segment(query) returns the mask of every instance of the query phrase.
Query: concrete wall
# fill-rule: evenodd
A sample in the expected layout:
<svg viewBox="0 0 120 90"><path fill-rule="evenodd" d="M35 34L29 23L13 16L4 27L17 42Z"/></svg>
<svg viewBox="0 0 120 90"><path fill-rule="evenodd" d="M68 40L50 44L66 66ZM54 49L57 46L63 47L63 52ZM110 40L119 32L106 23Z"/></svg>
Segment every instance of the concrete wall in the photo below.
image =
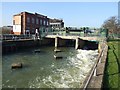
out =
<svg viewBox="0 0 120 90"><path fill-rule="evenodd" d="M56 37L55 40L55 47L64 47L71 46L75 46L75 43L74 45L75 41L76 40L68 39L63 39L59 37Z"/></svg>
<svg viewBox="0 0 120 90"><path fill-rule="evenodd" d="M37 42L33 40L24 40L26 41L22 40L20 41L3 41L2 44L2 53L5 54L3 53L8 53L13 52L19 50L23 48L23 49L36 46L37 44Z"/></svg>
<svg viewBox="0 0 120 90"><path fill-rule="evenodd" d="M13 16L13 30L14 34L19 35L21 34L21 15L15 15L17 16Z"/></svg>
<svg viewBox="0 0 120 90"><path fill-rule="evenodd" d="M37 45L38 43L38 46L44 46L42 45L50 46L54 46L55 40L54 38L43 38L42 40L38 41Z"/></svg>
<svg viewBox="0 0 120 90"><path fill-rule="evenodd" d="M88 49L93 50L98 49L98 44L100 43L93 41L89 41L85 40L84 43L85 41L84 46L86 46Z"/></svg>
<svg viewBox="0 0 120 90"><path fill-rule="evenodd" d="M81 39L79 39L79 44L78 48L81 49L84 47L85 43L85 41Z"/></svg>
<svg viewBox="0 0 120 90"><path fill-rule="evenodd" d="M56 40L52 39L44 38L41 40L26 40L12 41L3 41L2 44L2 50L3 54L6 53L8 53L23 49L30 48L31 46L31 48L35 47L44 46L52 46L50 45L54 46L54 41Z"/></svg>
<svg viewBox="0 0 120 90"><path fill-rule="evenodd" d="M21 15L15 15L17 16L13 16L13 25L21 25Z"/></svg>
<svg viewBox="0 0 120 90"><path fill-rule="evenodd" d="M103 43L99 43L99 45L98 45L100 49L100 51L96 62L90 71L88 76L87 76L85 81L84 82L82 86L83 89L86 90L92 88L90 89L95 88L101 90L102 89L103 81L105 67L106 63L107 55L108 48L107 44L102 42Z"/></svg>
<svg viewBox="0 0 120 90"><path fill-rule="evenodd" d="M13 25L13 30L14 34L19 35L21 34L21 25Z"/></svg>

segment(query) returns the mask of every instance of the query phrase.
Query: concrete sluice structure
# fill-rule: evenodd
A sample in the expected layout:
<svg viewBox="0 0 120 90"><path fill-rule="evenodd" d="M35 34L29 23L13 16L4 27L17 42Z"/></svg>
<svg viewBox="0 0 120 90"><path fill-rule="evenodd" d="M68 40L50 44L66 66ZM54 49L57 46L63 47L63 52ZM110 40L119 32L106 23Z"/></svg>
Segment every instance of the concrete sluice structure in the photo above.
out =
<svg viewBox="0 0 120 90"><path fill-rule="evenodd" d="M98 49L98 38L94 37L86 37L72 36L64 36L52 35L48 35L45 37L50 39L51 38L55 39L55 48L65 46L74 46L76 50L77 49L81 49L92 50Z"/></svg>
<svg viewBox="0 0 120 90"><path fill-rule="evenodd" d="M81 49L92 50L98 49L98 43L94 41L83 40L79 38L75 39L64 39L57 37L55 39L55 47L68 46L74 46L76 50L77 49ZM85 49L85 47L86 47L86 48Z"/></svg>
<svg viewBox="0 0 120 90"><path fill-rule="evenodd" d="M3 54L6 53L17 51L25 48L34 47L39 46L37 47L42 46L55 46L55 48L60 47L75 47L75 49L79 49L92 50L98 49L98 43L95 41L87 41L90 39L86 40L85 38L85 40L81 38L77 37L78 38L73 37L75 38L70 38L54 37L50 38L52 37L45 37L43 38L41 39L43 40L34 40L30 39L24 40L16 40L18 41L11 40L7 40L2 42L2 50Z"/></svg>
<svg viewBox="0 0 120 90"><path fill-rule="evenodd" d="M76 48L78 53L74 56L66 58L69 59L69 65L77 68L77 70L80 69L84 72L79 78L75 75L73 78L70 74L72 72L67 71L67 69L63 70L61 69L57 69L56 73L55 71L54 73L62 75L63 76L55 76L61 78L62 81L59 83L58 81L54 83L53 87L57 86L59 87L63 87L65 86L67 88L72 87L70 83L75 83L74 81L75 79L75 81L79 82L77 81L81 80L81 78L82 76L82 81L85 79L84 83L82 82L80 82L81 85L80 86L85 89L88 88L92 88L96 87L97 88L101 88L102 86L102 81L104 73L103 73L104 71L106 59L107 53L107 47L105 43L103 41L102 44L101 44L95 41L89 41L89 39L85 39L77 37L78 38L69 38L55 37L49 38L51 37L46 37L41 40L30 40L12 41L6 41L2 42L2 49L4 53L8 52L13 52L15 50L20 50L18 49L24 48L40 46L55 46L55 48L60 47L66 47L71 46ZM38 80L33 82L35 83L30 83L30 88L35 87L39 88L40 83L38 83L40 77L37 77L36 80ZM42 80L43 83L44 81L44 85L45 84L49 83L46 81L52 82L52 76L49 76ZM92 53L90 54L89 53L90 50L97 50L95 53L91 51ZM88 63L82 68L79 67L82 66L82 63ZM78 76L81 72L77 72L73 70L73 72L76 72ZM89 68L89 72L86 72L85 71L86 69L88 70ZM85 49L84 51L80 50L78 49ZM84 74L85 74L89 74L90 75L85 76ZM91 60L87 60L86 57L90 59ZM83 58L83 60L82 62L80 58ZM89 57L89 55L92 55L93 54L93 56ZM92 69L91 70L89 66L91 66ZM61 84L64 82L65 82L65 84ZM97 61L95 58L94 58L95 57L97 58ZM99 56L98 54L98 50L99 52ZM96 57L97 54L98 56L99 57ZM88 50L88 54L87 51L87 49ZM101 70L99 69L100 67L101 69ZM36 84L36 86L33 85ZM92 67L91 65L92 62ZM63 73L58 73L61 72ZM84 52L85 50L86 52ZM68 78L67 76L68 74ZM98 86L97 84L98 82ZM13 48L14 46L14 49ZM73 79L74 77L74 80ZM67 80L69 81L66 81ZM51 83L50 84L51 86Z"/></svg>

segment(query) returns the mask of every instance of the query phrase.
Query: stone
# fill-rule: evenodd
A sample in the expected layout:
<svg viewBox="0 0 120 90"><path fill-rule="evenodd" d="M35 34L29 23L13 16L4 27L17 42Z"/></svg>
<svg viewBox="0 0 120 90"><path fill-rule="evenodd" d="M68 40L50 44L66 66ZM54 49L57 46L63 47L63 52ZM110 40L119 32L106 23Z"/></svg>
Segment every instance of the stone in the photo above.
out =
<svg viewBox="0 0 120 90"><path fill-rule="evenodd" d="M62 59L63 57L62 56L58 56L54 55L54 58L57 59Z"/></svg>
<svg viewBox="0 0 120 90"><path fill-rule="evenodd" d="M21 68L23 67L22 63L13 63L11 66L12 69Z"/></svg>

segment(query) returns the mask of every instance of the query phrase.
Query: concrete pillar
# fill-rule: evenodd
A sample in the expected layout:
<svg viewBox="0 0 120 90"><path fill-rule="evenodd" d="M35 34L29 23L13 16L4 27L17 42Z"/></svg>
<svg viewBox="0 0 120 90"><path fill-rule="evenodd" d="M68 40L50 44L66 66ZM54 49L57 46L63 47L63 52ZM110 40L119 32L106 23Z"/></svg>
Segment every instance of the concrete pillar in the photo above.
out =
<svg viewBox="0 0 120 90"><path fill-rule="evenodd" d="M55 40L55 47L58 47L58 45L59 41L58 43L59 37L56 37Z"/></svg>
<svg viewBox="0 0 120 90"><path fill-rule="evenodd" d="M93 76L96 76L97 74L96 68L95 68Z"/></svg>
<svg viewBox="0 0 120 90"><path fill-rule="evenodd" d="M76 39L75 49L78 49L79 45L79 38Z"/></svg>

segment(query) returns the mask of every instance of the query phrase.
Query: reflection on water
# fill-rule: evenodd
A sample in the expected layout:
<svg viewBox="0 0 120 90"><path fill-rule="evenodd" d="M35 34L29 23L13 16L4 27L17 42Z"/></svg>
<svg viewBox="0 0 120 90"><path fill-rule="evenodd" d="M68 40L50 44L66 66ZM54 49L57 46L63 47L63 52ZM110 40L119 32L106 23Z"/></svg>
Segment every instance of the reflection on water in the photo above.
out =
<svg viewBox="0 0 120 90"><path fill-rule="evenodd" d="M54 47L41 47L41 52L39 53L34 53L34 49L30 49L20 53L8 55L4 55L2 60L3 62L3 87L8 87L27 88L79 88L83 82L89 71L93 65L98 55L98 51L96 49L95 51L91 50L76 50L73 48L63 48L65 47L60 48L63 52L58 53L54 53ZM11 70L11 64L17 62L22 62L23 64L23 68L21 69ZM54 59L54 54L55 54L59 56L63 56L63 59L58 60Z"/></svg>

